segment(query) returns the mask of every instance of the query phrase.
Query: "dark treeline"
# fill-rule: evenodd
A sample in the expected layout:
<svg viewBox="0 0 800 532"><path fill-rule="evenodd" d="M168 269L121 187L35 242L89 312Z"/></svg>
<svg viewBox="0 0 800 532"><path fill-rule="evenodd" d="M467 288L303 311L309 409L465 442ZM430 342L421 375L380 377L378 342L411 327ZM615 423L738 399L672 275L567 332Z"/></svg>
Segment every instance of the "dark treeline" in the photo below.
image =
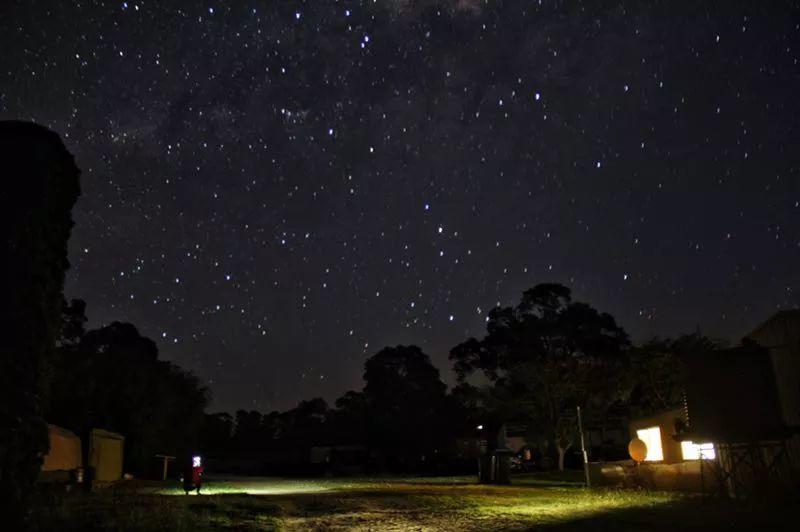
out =
<svg viewBox="0 0 800 532"><path fill-rule="evenodd" d="M675 340L656 338L640 346L632 346L627 335L609 314L599 312L588 304L572 301L569 288L556 284L541 284L525 292L517 306L491 310L484 339L471 338L453 348L449 355L459 382L449 393L428 356L415 346L387 347L365 361L363 390L347 392L330 405L320 398L303 401L295 408L284 412L243 411L207 415L202 438L203 450L220 460L220 466L251 473L335 473L353 465L360 472L442 472L475 471L475 457L463 452L458 443L484 440L489 449L499 444L497 434L505 424L524 428L524 435L536 454L562 469L577 441L576 407L581 406L587 427L627 430L627 421L632 417L682 405L683 380L681 356L715 346L700 335L688 335ZM340 464L331 463L331 456L309 461L315 447L326 447L350 453ZM619 447L609 452L624 453Z"/></svg>
<svg viewBox="0 0 800 532"><path fill-rule="evenodd" d="M332 406L320 398L302 401L294 408L285 412L262 413L240 410L233 416L224 413L207 415L203 438L204 450L213 456L249 456L253 459L232 465L243 472L270 473L302 473L335 472L325 467L324 460L317 464L310 463L311 447L328 446L349 450L350 456L341 467L356 466L362 471L383 472L440 471L453 464L446 463L448 446L454 434L464 433L470 426L463 404L447 391L437 368L433 366L428 356L415 346L397 346L384 348L365 362L363 390L344 393ZM263 457L261 453L272 453L273 459Z"/></svg>
<svg viewBox="0 0 800 532"><path fill-rule="evenodd" d="M707 339L694 334L674 340L658 338L634 347L612 317L584 303L572 301L569 288L556 284L540 284L525 292L517 306L492 309L483 339L470 338L453 348L449 354L459 383L449 391L429 356L416 346L385 347L364 362L363 389L344 393L331 405L321 398L305 400L286 412L250 412L205 414L211 396L194 375L160 358L156 344L130 324L116 322L87 332L84 301L63 302L61 326L50 366L50 384L43 413L48 421L86 436L92 428L102 428L125 435L125 471L141 477L160 474L158 455L171 455L184 459L192 453L203 453L211 470L251 474L444 473L474 473L481 440L488 451L500 444L497 438L502 426L524 427L524 437L540 461L564 469L577 443L576 406L581 406L587 427L624 429L630 417L680 406L683 398L682 355L714 346ZM595 449L592 458L619 458L624 456L598 456Z"/></svg>
<svg viewBox="0 0 800 532"><path fill-rule="evenodd" d="M150 339L142 336L132 324L115 322L95 330L85 331L85 302L78 300L63 304L61 332L52 364L52 382L45 411L48 422L70 429L85 438L92 428L101 428L125 435L124 471L146 476L158 470L156 454L186 456L197 448L209 394L194 375L167 361L159 360L156 344Z"/></svg>

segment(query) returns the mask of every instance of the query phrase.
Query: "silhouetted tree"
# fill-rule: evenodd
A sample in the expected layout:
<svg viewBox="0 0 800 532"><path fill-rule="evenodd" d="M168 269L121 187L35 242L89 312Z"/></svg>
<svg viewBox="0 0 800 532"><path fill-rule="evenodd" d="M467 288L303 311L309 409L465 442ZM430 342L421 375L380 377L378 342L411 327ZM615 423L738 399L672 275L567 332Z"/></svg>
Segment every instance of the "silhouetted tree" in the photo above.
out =
<svg viewBox="0 0 800 532"><path fill-rule="evenodd" d="M371 447L403 461L405 467L414 467L416 461L426 459L441 445L443 436L441 415L443 411L446 387L440 379L439 370L432 365L429 357L416 346L400 346L386 347L365 362L364 391L367 413L368 440Z"/></svg>
<svg viewBox="0 0 800 532"><path fill-rule="evenodd" d="M456 421L459 427L459 432L466 432L483 423L487 414L487 410L485 402L485 396L479 388L467 382L460 382L452 389L448 395L453 404L453 408L457 410Z"/></svg>
<svg viewBox="0 0 800 532"><path fill-rule="evenodd" d="M540 284L526 291L517 307L497 308L490 312L486 337L482 340L470 339L452 349L450 355L459 380L463 381L474 371L481 371L495 386L488 396L504 405L504 415L526 419L537 432L544 434L557 450L559 467L563 469L565 452L571 447L576 431L575 418L576 406L581 406L588 417L602 418L610 408L624 399L626 390L622 384L626 366L624 352L628 344L627 336L610 315L599 312L587 304L572 301L569 288L556 284Z"/></svg>
<svg viewBox="0 0 800 532"><path fill-rule="evenodd" d="M262 414L256 411L248 411L241 409L235 413L235 422L233 434L234 445L237 450L244 451L252 451L260 448L263 443L264 437L264 431L262 425Z"/></svg>
<svg viewBox="0 0 800 532"><path fill-rule="evenodd" d="M208 398L208 391L200 385L196 377L169 362L158 359L158 349L153 341L141 335L132 324L114 322L104 328L87 332L77 345L60 350L55 366L55 376L49 417L53 422L78 431L85 436L93 428L105 428L125 435L125 465L127 472L144 473L152 465L154 454L186 455L197 449Z"/></svg>
<svg viewBox="0 0 800 532"><path fill-rule="evenodd" d="M367 401L363 392L348 391L335 401L336 409L331 413L333 426L332 429L333 438L337 443L344 444L364 444L367 440Z"/></svg>
<svg viewBox="0 0 800 532"><path fill-rule="evenodd" d="M30 493L41 465L41 458L48 448L47 427L41 415L47 383L48 365L59 332L64 273L67 268L67 243L72 225L71 210L79 194L79 170L57 134L33 123L15 122L0 122L0 157L3 179L0 201L0 241L2 248L0 279L4 301L0 311L0 321L3 325L3 339L0 354L0 503L9 510L3 513L3 523L11 529L22 528L30 515Z"/></svg>
<svg viewBox="0 0 800 532"><path fill-rule="evenodd" d="M656 337L630 350L630 368L631 406L635 415L645 415L682 406L685 392L685 370L683 361L684 357L699 356L708 351L721 347L721 343L705 337L698 333L693 333L673 339Z"/></svg>
<svg viewBox="0 0 800 532"><path fill-rule="evenodd" d="M201 435L201 449L206 452L212 452L216 453L227 452L231 450L234 425L233 419L231 415L227 413L205 414Z"/></svg>
<svg viewBox="0 0 800 532"><path fill-rule="evenodd" d="M285 435L286 430L284 417L282 413L277 411L272 411L263 415L262 414L261 430L263 437L263 445L267 447L273 446L281 440Z"/></svg>
<svg viewBox="0 0 800 532"><path fill-rule="evenodd" d="M315 444L324 443L327 438L327 428L326 423L330 415L330 410L323 398L313 398L313 399L301 401L298 406L282 414L283 428L283 437L299 447L309 447Z"/></svg>

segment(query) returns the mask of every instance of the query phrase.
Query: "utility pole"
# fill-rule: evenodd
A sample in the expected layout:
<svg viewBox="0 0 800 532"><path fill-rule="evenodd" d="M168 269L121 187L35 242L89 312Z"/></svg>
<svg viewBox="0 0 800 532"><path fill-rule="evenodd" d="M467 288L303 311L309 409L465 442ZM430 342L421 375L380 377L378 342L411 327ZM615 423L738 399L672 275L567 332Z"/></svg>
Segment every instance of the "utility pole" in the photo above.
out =
<svg viewBox="0 0 800 532"><path fill-rule="evenodd" d="M582 426L581 410L580 406L577 406L577 415L578 425L580 436L581 447L583 459L585 478L586 487L589 488L591 487L588 461L588 456L585 447L584 434Z"/></svg>

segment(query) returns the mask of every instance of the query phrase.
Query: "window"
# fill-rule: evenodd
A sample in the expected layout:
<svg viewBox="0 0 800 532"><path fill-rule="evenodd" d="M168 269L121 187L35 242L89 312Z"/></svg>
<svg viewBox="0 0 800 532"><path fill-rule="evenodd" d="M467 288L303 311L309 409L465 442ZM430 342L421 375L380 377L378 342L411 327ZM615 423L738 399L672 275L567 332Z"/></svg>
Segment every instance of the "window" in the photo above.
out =
<svg viewBox="0 0 800 532"><path fill-rule="evenodd" d="M654 427L637 430L637 437L646 444L647 450L645 461L663 461L663 455L660 428L656 426Z"/></svg>
<svg viewBox="0 0 800 532"><path fill-rule="evenodd" d="M682 441L681 444L682 455L684 460L713 459L716 457L713 443L704 443L696 444L691 441Z"/></svg>

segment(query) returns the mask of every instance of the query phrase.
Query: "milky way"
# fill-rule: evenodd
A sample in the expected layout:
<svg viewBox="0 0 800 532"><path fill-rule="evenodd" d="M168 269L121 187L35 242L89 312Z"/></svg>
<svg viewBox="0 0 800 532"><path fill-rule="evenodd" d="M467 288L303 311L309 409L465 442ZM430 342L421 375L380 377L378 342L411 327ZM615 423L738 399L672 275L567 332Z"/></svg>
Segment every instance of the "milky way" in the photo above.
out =
<svg viewBox="0 0 800 532"><path fill-rule="evenodd" d="M197 373L215 394L214 408L285 408L312 396L334 397L361 384L363 360L386 344L420 344L449 379L448 348L481 331L490 308L515 303L524 289L540 282L561 282L573 288L575 297L614 315L635 340L694 331L735 340L777 309L797 307L800 276L800 13L796 3L676 2L577 2L283 1L129 2L5 0L0 10L0 118L32 119L59 132L82 170L82 196L75 210L66 296L85 298L93 327L114 320L130 321L158 342L162 355Z"/></svg>

